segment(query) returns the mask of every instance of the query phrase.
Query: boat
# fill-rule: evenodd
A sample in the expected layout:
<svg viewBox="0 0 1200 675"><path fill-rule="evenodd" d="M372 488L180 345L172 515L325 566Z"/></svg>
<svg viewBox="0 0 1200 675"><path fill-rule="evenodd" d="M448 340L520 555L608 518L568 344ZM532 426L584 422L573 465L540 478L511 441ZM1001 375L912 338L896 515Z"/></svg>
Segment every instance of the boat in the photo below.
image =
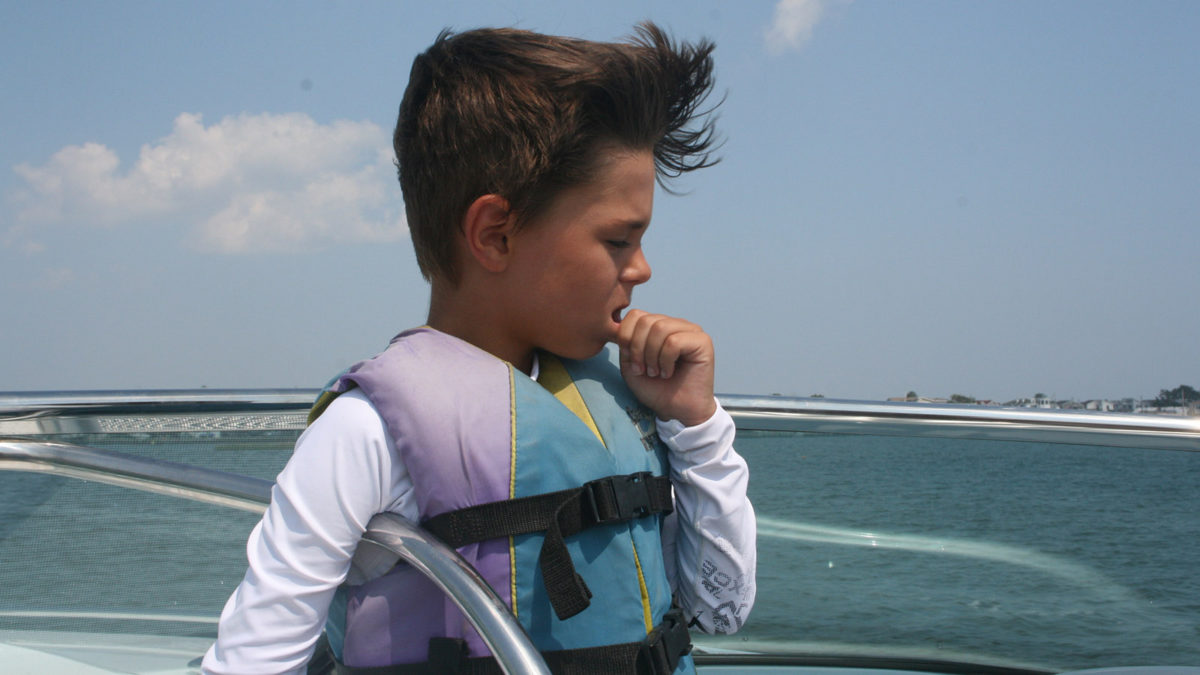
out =
<svg viewBox="0 0 1200 675"><path fill-rule="evenodd" d="M974 406L779 397L721 396L739 428L739 449L751 464L751 492L759 517L758 602L743 630L728 636L693 635L699 673L802 673L808 675L896 675L902 673L1037 675L1106 669L1111 674L1200 675L1200 590L1194 572L1200 528L1193 501L1200 470L1200 418ZM289 456L316 392L305 390L193 390L185 391L0 393L0 673L198 673L201 657L214 638L220 609L245 570L245 537L268 503L272 478ZM383 515L371 521L351 574L367 578L401 561L420 569L463 607L508 673L547 673L544 663L497 597L452 550L402 518Z"/></svg>

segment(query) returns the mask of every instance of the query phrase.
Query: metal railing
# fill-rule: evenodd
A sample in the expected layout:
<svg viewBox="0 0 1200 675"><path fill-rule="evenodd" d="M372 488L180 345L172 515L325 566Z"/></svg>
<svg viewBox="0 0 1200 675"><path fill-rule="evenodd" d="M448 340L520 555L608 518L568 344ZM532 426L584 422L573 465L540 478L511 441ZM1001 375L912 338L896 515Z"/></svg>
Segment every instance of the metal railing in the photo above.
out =
<svg viewBox="0 0 1200 675"><path fill-rule="evenodd" d="M736 421L739 430L747 430L932 437L1073 444L1177 450L1200 451L1200 417L1093 412L1051 409L1009 408L973 405L873 402L778 397L720 396L720 400Z"/></svg>
<svg viewBox="0 0 1200 675"><path fill-rule="evenodd" d="M429 578L460 608L485 641L504 673L550 675L548 667L518 622L493 590L457 552L405 519L393 514L378 514L369 523L353 563L360 583L403 560ZM271 481L144 457L48 441L0 441L0 470L27 471L75 478L255 512L263 512L270 500Z"/></svg>
<svg viewBox="0 0 1200 675"><path fill-rule="evenodd" d="M271 481L199 467L105 450L49 441L0 440L0 470L28 471L86 480L259 513L263 512L270 500Z"/></svg>
<svg viewBox="0 0 1200 675"><path fill-rule="evenodd" d="M370 566L380 573L390 570L398 557L428 577L461 609L487 645L504 672L534 675L549 675L550 671L523 629L504 603L481 576L456 551L405 519L395 514L383 513L372 517L355 554L354 565L360 572L368 565L362 561L370 558ZM374 575L364 574L360 578L365 580Z"/></svg>
<svg viewBox="0 0 1200 675"><path fill-rule="evenodd" d="M719 399L742 430L941 437L1081 444L1200 451L1200 417L1095 412L968 405L854 401L826 399L721 395ZM0 393L0 438L72 433L170 432L219 430L302 429L316 390L278 389L270 390L197 390L84 392Z"/></svg>

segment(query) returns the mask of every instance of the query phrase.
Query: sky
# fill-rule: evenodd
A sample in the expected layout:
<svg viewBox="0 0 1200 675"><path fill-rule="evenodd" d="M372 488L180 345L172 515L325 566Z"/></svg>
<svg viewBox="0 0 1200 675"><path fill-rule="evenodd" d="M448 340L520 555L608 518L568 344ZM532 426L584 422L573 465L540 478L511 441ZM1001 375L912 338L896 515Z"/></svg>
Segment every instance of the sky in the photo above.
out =
<svg viewBox="0 0 1200 675"><path fill-rule="evenodd" d="M654 278L634 294L634 307L691 318L716 341L718 392L879 400L913 391L925 396L965 395L1002 401L1043 393L1062 399L1153 397L1162 389L1200 382L1200 2L872 0L534 2L0 2L0 390L318 387L344 367L381 350L395 332L424 323L429 292L415 265L391 155L390 136L411 61L443 29L508 26L599 40L621 39L641 20L654 20L682 40L714 40L721 163L675 182L680 197L659 192L645 245Z"/></svg>

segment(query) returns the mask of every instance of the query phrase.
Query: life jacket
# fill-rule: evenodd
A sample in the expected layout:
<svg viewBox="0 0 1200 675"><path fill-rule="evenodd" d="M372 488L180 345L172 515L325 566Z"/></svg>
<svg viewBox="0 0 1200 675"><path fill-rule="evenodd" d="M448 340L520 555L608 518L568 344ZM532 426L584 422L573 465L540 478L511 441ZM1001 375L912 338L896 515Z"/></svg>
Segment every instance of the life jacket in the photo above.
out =
<svg viewBox="0 0 1200 675"><path fill-rule="evenodd" d="M456 548L502 598L551 665L590 661L593 667L564 672L597 672L598 647L667 641L634 658L659 661L657 669L621 669L627 672L694 673L690 656L660 658L662 652L687 652L686 629L672 602L661 549L661 518L670 510L669 465L651 413L629 392L608 353L581 362L539 354L540 374L537 382L479 348L427 326L399 334L382 354L354 366L331 383L315 405L310 422L339 394L358 387L377 409L409 473L422 524ZM400 564L392 571L362 585L340 587L330 610L327 632L333 652L345 671L397 664L429 664L448 639L456 641L465 660L478 664L491 653L458 608L417 571ZM515 526L508 536L458 536L500 519L486 511L550 500L549 533ZM582 509L582 526L559 532L563 509ZM633 491L633 508L620 504L622 492ZM558 507L560 495L572 505Z"/></svg>

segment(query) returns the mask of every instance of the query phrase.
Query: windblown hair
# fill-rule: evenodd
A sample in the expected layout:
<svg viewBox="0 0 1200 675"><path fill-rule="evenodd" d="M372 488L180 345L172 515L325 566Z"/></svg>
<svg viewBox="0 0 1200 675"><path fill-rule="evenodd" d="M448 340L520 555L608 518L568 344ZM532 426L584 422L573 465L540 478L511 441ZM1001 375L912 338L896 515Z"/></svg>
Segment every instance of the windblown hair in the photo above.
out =
<svg viewBox="0 0 1200 675"><path fill-rule="evenodd" d="M699 108L713 86L712 42L676 44L653 23L644 23L627 42L609 43L559 37L512 29L480 29L455 34L444 30L431 47L415 58L394 134L394 146L410 231L421 271L427 280L438 276L457 282L454 242L467 208L481 195L496 194L506 199L522 225L534 219L564 189L587 182L608 148L653 152L658 183L669 189L665 180L715 163L713 115Z"/></svg>

